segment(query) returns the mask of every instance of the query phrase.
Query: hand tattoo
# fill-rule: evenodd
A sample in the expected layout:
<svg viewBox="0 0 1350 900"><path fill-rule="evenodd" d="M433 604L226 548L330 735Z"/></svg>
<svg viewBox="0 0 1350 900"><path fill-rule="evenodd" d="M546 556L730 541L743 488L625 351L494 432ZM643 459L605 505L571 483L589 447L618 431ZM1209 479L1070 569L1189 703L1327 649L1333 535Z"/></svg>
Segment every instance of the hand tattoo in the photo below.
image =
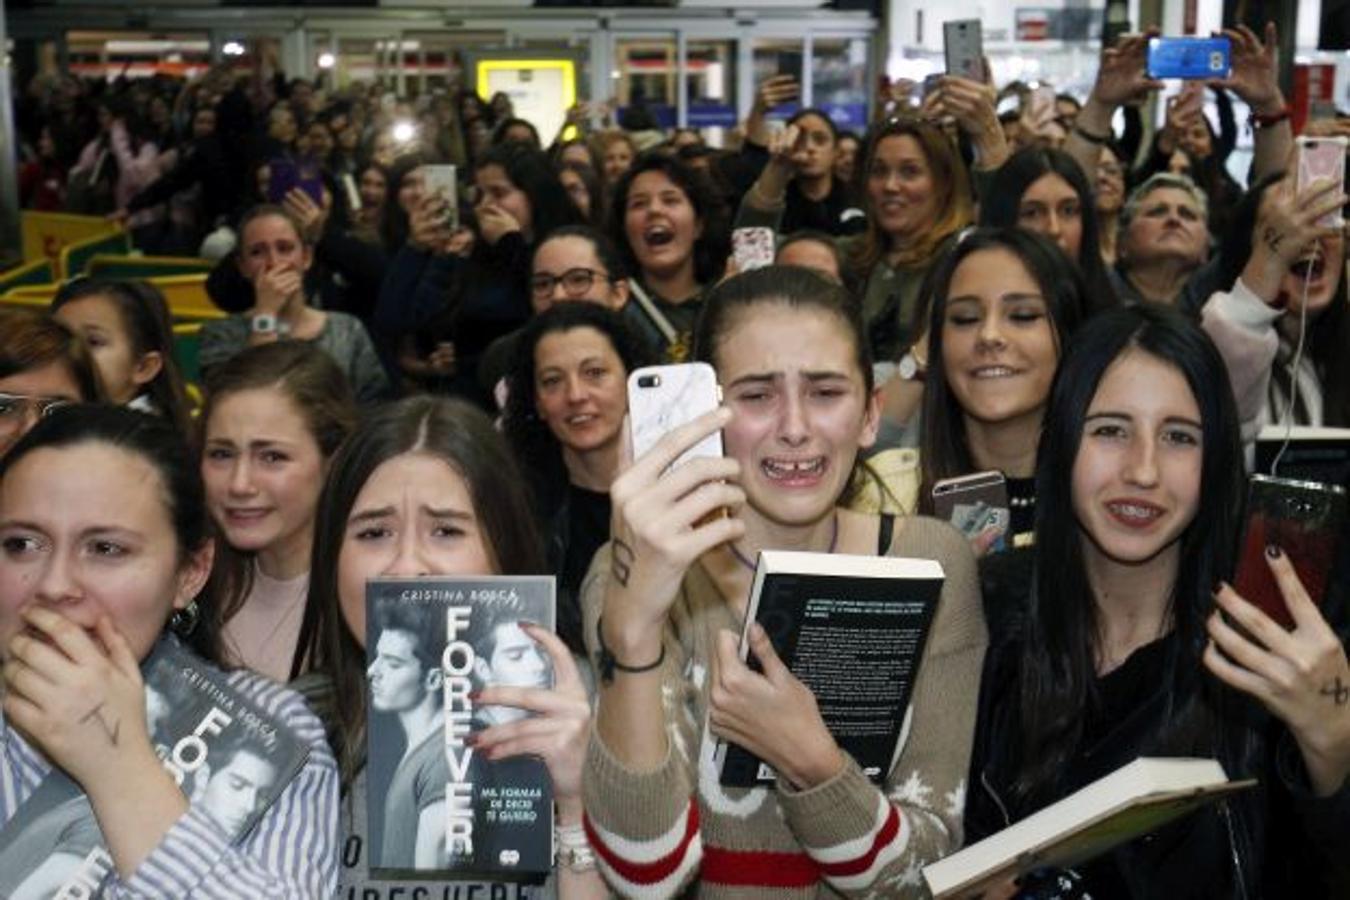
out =
<svg viewBox="0 0 1350 900"><path fill-rule="evenodd" d="M631 567L635 559L635 554L629 546L616 537L613 541L612 555L612 573L615 579L620 585L625 587L628 585L631 573Z"/></svg>
<svg viewBox="0 0 1350 900"><path fill-rule="evenodd" d="M101 712L105 704L101 702L79 720L82 725L95 717L103 729L109 741L115 748L118 744L120 729L120 720L115 721L111 727Z"/></svg>
<svg viewBox="0 0 1350 900"><path fill-rule="evenodd" d="M1338 707L1350 704L1350 685L1344 684L1340 676L1336 676L1334 683L1327 683L1320 691L1320 695L1327 697Z"/></svg>

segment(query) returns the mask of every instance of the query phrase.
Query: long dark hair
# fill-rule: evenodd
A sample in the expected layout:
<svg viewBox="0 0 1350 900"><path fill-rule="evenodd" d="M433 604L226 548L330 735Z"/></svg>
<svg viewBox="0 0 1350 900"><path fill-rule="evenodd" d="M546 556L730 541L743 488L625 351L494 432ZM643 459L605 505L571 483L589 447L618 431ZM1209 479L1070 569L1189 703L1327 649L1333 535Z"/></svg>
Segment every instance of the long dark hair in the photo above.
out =
<svg viewBox="0 0 1350 900"><path fill-rule="evenodd" d="M170 313L166 301L157 288L145 282L82 278L68 282L58 291L51 304L51 312L56 312L71 302L95 296L106 298L115 309L133 354L138 359L151 352L159 353L161 362L160 370L144 389L156 411L167 419L185 435L189 434L191 419L185 387L176 359Z"/></svg>
<svg viewBox="0 0 1350 900"><path fill-rule="evenodd" d="M75 404L57 409L42 418L0 458L0 481L27 454L43 448L66 448L84 444L105 444L135 455L152 467L159 477L161 489L156 492L164 504L174 533L179 566L212 539L206 507L205 493L198 467L182 433L165 419L119 406L96 404ZM203 659L221 666L220 642L214 614L210 584L195 598L199 609L198 623L182 640Z"/></svg>
<svg viewBox="0 0 1350 900"><path fill-rule="evenodd" d="M339 607L338 565L348 519L357 497L376 468L393 458L412 451L432 455L448 463L465 481L490 554L500 572L512 574L543 574L546 570L539 536L520 472L506 445L484 413L463 401L420 395L378 408L345 442L331 461L329 474L319 500L315 524L309 590L291 677L298 676L303 659L331 678L339 701L335 704L333 729L343 785L348 787L364 760L366 714L363 649L345 622Z"/></svg>
<svg viewBox="0 0 1350 900"><path fill-rule="evenodd" d="M1068 183L1077 196L1080 210L1081 236L1077 262L1087 289L1085 299L1090 312L1114 306L1117 302L1101 254L1099 228L1095 204L1095 194L1075 159L1059 149L1028 147L1017 152L995 172L988 194L981 198L980 221L981 226L1006 227L1018 226L1021 198L1032 184L1046 175L1056 175Z"/></svg>
<svg viewBox="0 0 1350 900"><path fill-rule="evenodd" d="M1329 305L1309 321L1305 352L1312 361L1323 390L1323 424L1334 427L1350 427L1350 322L1350 296L1343 265L1335 272L1339 284ZM1260 180L1234 208L1217 259L1219 286L1231 290L1251 256L1254 233L1261 203L1267 191L1286 176L1282 173L1274 173ZM1272 367L1271 400L1278 392L1281 402L1287 403L1293 393L1288 369L1289 361L1281 361L1281 353ZM1295 424L1311 424L1304 418L1299 418L1302 411L1295 405ZM1344 245L1343 253L1350 249L1350 245Z"/></svg>
<svg viewBox="0 0 1350 900"><path fill-rule="evenodd" d="M696 220L703 225L702 235L693 243L694 279L700 284L712 283L721 275L729 249L729 241L724 212L716 201L711 187L702 173L667 155L650 152L638 157L617 183L612 193L609 225L614 242L623 257L626 269L635 277L640 277L642 271L626 234L625 217L629 193L636 178L648 172L661 172L686 196L694 210Z"/></svg>
<svg viewBox="0 0 1350 900"><path fill-rule="evenodd" d="M588 302L566 302L557 304L531 320L517 339L514 365L508 377L508 394L502 422L503 433L515 451L532 485L541 520L551 516L563 499L568 481L561 445L548 427L535 412L536 384L535 350L545 336L589 327L605 336L623 364L625 375L650 362L648 349L625 324L620 313Z"/></svg>
<svg viewBox="0 0 1350 900"><path fill-rule="evenodd" d="M960 264L974 253L986 250L1005 250L1018 258L1039 287L1045 301L1053 333L1062 358L1065 346L1086 316L1086 292L1080 272L1057 245L1040 235L1016 227L1000 228L981 228L967 234L930 275L927 345L928 370L924 385L920 457L922 476L918 504L921 512L932 513L931 491L937 481L973 472L976 467L970 451L963 410L948 381L943 364L943 328L951 282Z"/></svg>
<svg viewBox="0 0 1350 900"><path fill-rule="evenodd" d="M403 182L417 169L426 163L426 159L419 153L409 153L397 158L386 171L386 193L378 228L382 245L387 253L391 254L397 253L408 239L410 228L409 214L404 210L399 200L399 195Z"/></svg>
<svg viewBox="0 0 1350 900"><path fill-rule="evenodd" d="M1164 727L1153 737L1147 755L1209 755L1238 752L1216 728L1220 693L1214 680L1202 678L1201 656L1208 639L1204 622L1213 609L1212 590L1217 581L1231 576L1242 505L1243 467L1237 412L1223 359L1200 325L1173 308L1150 304L1106 311L1083 326L1070 344L1052 388L1037 465L1034 576L1020 666L1021 766L1013 790L1031 801L1053 799L1056 780L1078 752L1087 710L1093 702L1100 623L1084 560L1082 528L1075 513L1072 474L1080 447L1086 414L1106 370L1126 352L1142 352L1176 369L1185 379L1201 413L1203 460L1197 512L1179 539L1181 564L1169 600L1169 619L1177 643L1153 677L1169 700Z"/></svg>

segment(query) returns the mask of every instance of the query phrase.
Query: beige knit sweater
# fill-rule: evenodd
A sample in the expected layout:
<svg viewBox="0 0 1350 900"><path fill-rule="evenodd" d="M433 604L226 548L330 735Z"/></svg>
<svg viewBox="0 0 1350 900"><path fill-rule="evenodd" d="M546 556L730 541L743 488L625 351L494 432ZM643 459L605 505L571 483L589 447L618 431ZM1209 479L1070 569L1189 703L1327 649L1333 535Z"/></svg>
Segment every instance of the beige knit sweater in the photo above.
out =
<svg viewBox="0 0 1350 900"><path fill-rule="evenodd" d="M705 728L709 684L708 669L719 630L739 628L732 611L700 564L688 571L667 621L663 689L670 753L660 768L646 772L628 770L615 759L598 735L593 732L583 775L588 832L610 886L626 897L670 897L691 888L698 897L810 898L815 897L926 897L920 868L962 846L961 822L982 662L987 643L974 558L965 540L946 523L919 517L898 520L889 555L939 560L947 576L915 689L898 760L880 791L851 760L838 777L800 793L781 783L776 788L740 789L720 787L711 757L714 741ZM585 631L591 654L610 569L608 545L597 554L582 590Z"/></svg>

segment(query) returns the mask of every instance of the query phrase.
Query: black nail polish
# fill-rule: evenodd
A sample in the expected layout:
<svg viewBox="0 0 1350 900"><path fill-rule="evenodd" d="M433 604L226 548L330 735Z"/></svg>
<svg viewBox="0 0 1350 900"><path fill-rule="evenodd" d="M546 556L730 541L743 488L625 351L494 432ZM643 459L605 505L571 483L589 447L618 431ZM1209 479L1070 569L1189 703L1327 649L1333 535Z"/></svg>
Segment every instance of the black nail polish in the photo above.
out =
<svg viewBox="0 0 1350 900"><path fill-rule="evenodd" d="M1272 559L1278 559L1283 554L1279 547L1273 544L1266 545L1265 551L1267 556Z"/></svg>

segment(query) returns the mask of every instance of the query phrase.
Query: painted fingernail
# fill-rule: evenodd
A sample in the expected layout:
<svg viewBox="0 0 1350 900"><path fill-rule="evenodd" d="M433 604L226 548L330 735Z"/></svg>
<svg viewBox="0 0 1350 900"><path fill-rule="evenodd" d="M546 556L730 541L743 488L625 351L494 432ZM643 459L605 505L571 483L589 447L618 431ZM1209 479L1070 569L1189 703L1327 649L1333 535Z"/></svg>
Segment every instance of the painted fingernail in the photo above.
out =
<svg viewBox="0 0 1350 900"><path fill-rule="evenodd" d="M467 694L467 699L471 702L477 703L481 697L481 691L472 691Z"/></svg>
<svg viewBox="0 0 1350 900"><path fill-rule="evenodd" d="M1265 549L1266 555L1272 559L1279 559L1282 555L1282 550L1276 545L1272 544L1268 544Z"/></svg>
<svg viewBox="0 0 1350 900"><path fill-rule="evenodd" d="M464 745L468 747L473 747L477 746L479 742L479 738L477 734L468 734L463 740Z"/></svg>

